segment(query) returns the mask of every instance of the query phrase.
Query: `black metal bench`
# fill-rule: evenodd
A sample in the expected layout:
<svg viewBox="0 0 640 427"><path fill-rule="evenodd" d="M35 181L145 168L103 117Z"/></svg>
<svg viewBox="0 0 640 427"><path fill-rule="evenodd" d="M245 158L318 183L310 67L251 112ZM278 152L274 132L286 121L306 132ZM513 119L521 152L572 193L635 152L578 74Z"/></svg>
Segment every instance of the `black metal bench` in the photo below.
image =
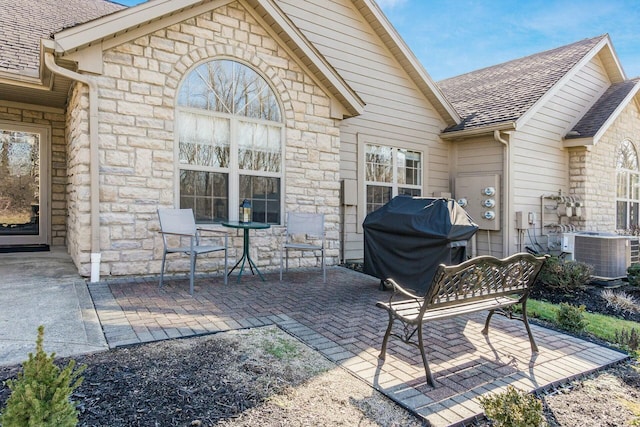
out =
<svg viewBox="0 0 640 427"><path fill-rule="evenodd" d="M491 256L480 256L452 266L440 265L428 289L423 297L417 296L403 288L391 278L385 282L393 286L393 293L388 302L377 302L377 306L386 309L389 315L389 322L383 341L379 358L385 360L387 342L391 335L420 349L425 369L428 385L436 386L429 367L423 341L423 324L429 321L448 318L485 310L489 311L482 334L488 335L489 321L495 312L511 318L523 321L530 340L532 352L538 352L527 318L526 304L530 289L545 261L545 256L537 257L531 254L519 253L503 259L499 259ZM392 332L395 319L402 323L402 335ZM521 315L516 317L512 309L515 304L522 304Z"/></svg>

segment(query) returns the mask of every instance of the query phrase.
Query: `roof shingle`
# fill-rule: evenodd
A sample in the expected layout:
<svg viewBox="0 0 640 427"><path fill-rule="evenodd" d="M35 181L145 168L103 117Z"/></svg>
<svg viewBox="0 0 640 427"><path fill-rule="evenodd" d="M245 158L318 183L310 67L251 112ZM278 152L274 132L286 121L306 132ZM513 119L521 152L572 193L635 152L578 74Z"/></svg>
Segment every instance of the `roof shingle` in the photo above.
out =
<svg viewBox="0 0 640 427"><path fill-rule="evenodd" d="M438 83L445 95L454 106L462 119L461 124L447 128L444 132L450 132L482 127L509 121L516 121L530 108L607 35L597 36L564 46L443 80Z"/></svg>
<svg viewBox="0 0 640 427"><path fill-rule="evenodd" d="M12 73L34 77L39 77L40 38L50 38L53 33L113 13L127 7L110 1L102 0L0 0L0 10L4 11L0 16L0 70Z"/></svg>
<svg viewBox="0 0 640 427"><path fill-rule="evenodd" d="M566 139L582 138L595 136L605 123L640 80L640 77L634 79L612 84L581 119L567 135Z"/></svg>

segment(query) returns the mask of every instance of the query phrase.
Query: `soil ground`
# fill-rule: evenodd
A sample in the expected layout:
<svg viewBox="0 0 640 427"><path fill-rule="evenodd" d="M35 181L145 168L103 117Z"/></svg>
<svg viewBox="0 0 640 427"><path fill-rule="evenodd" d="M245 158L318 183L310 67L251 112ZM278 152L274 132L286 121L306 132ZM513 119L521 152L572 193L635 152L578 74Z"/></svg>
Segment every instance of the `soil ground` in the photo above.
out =
<svg viewBox="0 0 640 427"><path fill-rule="evenodd" d="M363 382L276 327L264 327L193 338L165 341L122 348L74 358L79 365L86 364L83 383L73 396L80 411L80 426L283 426L419 426L423 423ZM549 426L640 426L640 375L634 362L628 362L550 390L539 396L543 402ZM572 296L572 305L589 304L587 310L605 312L611 309L605 300L598 299L601 289L590 288ZM21 366L0 367L0 381L15 377ZM9 395L10 391L4 384L0 389L0 409ZM538 293L537 298L550 300L557 297ZM475 426L491 425L486 421L476 421ZM66 365L67 360L61 359L59 364Z"/></svg>
<svg viewBox="0 0 640 427"><path fill-rule="evenodd" d="M276 327L264 327L193 338L165 341L117 349L73 358L79 365L86 365L83 382L72 397L79 407L79 426L123 427L136 426L316 426L421 426L420 421L363 382ZM14 378L20 370L20 366L0 367L0 380ZM0 390L0 408L4 406L10 392L6 386ZM67 361L62 359L60 364L66 366Z"/></svg>

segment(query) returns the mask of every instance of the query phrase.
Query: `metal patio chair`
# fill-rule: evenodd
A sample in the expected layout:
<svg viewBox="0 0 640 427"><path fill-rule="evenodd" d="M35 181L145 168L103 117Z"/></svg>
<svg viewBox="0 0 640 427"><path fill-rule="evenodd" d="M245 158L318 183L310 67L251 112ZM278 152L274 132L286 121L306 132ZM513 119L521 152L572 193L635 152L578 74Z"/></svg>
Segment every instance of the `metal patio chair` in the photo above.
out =
<svg viewBox="0 0 640 427"><path fill-rule="evenodd" d="M208 229L197 227L192 209L181 209L159 208L158 213L163 241L164 249L163 253L160 279L159 286L162 287L167 253L183 253L190 256L190 293L193 297L194 287L194 279L197 256L202 254L219 251L224 251L224 283L227 284L228 257L228 233L224 230L212 229ZM224 244L202 244L201 239L204 232L217 235L215 236L219 239L224 236ZM212 236L207 236L207 240L215 238ZM178 242L177 247L171 244ZM184 245L188 239L189 243ZM171 236L176 236L172 240Z"/></svg>
<svg viewBox="0 0 640 427"><path fill-rule="evenodd" d="M292 212L287 212L287 218L285 236L284 241L281 247L280 258L280 281L283 277L283 263L286 262L286 271L288 271L288 266L289 250L306 251L320 251L321 255L321 264L323 275L323 283L326 283L325 247L324 214Z"/></svg>

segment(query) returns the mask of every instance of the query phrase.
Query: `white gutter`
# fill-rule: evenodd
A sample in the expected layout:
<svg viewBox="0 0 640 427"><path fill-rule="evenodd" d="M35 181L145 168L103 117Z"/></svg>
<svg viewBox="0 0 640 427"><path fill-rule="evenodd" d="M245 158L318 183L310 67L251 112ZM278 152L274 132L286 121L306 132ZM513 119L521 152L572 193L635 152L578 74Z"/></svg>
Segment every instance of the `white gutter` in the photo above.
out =
<svg viewBox="0 0 640 427"><path fill-rule="evenodd" d="M504 178L503 180L504 184L504 196L503 211L504 209L503 218L504 218L503 223L504 230L503 235L503 258L509 254L509 239L511 232L511 217L512 219L511 210L511 175L510 171L511 167L511 153L509 141L503 138L499 130L494 130L494 140L503 144L504 148L503 164ZM507 135L511 136L508 132Z"/></svg>
<svg viewBox="0 0 640 427"><path fill-rule="evenodd" d="M86 84L89 89L89 133L90 155L90 208L91 230L91 271L90 282L98 282L100 279L100 266L101 256L100 249L99 206L99 162L98 139L98 86L96 81L89 76L83 75L59 66L55 61L54 55L49 52L44 52L44 62L48 69L55 74Z"/></svg>
<svg viewBox="0 0 640 427"><path fill-rule="evenodd" d="M512 121L505 121L507 122L502 122L491 125L471 128L457 131L443 132L440 133L440 137L445 140L463 139L485 134L497 131L507 131L516 129L516 122Z"/></svg>

